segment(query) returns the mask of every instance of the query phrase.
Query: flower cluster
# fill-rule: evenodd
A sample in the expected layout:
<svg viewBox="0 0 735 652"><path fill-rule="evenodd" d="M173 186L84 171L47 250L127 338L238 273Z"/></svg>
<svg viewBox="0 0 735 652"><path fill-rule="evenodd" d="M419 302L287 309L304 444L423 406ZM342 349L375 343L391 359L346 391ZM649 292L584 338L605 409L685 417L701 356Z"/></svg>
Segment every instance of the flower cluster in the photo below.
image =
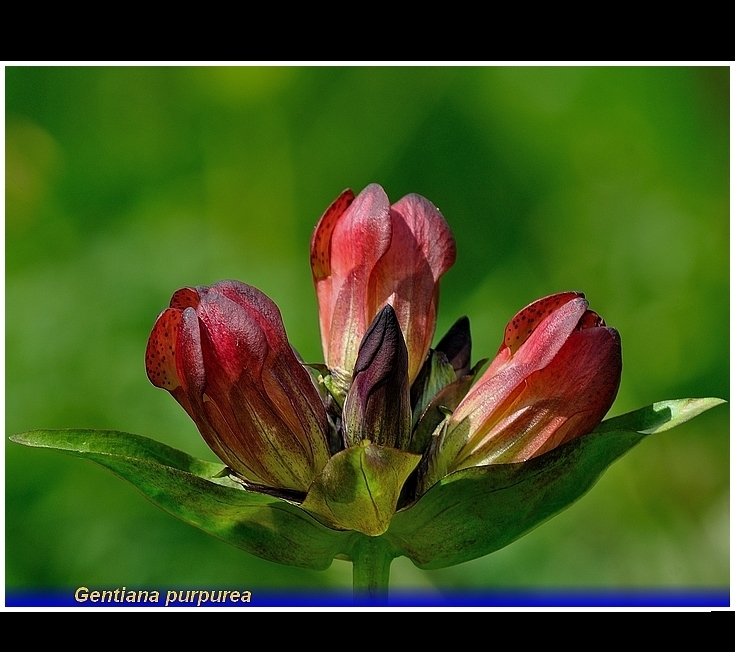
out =
<svg viewBox="0 0 735 652"><path fill-rule="evenodd" d="M469 321L462 317L432 350L441 277L456 261L455 239L440 211L428 200L414 193L391 205L382 187L372 184L356 196L348 189L333 202L317 224L311 243L311 264L318 302L325 365L304 365L289 343L277 306L259 290L238 281L222 281L211 286L178 289L153 328L145 355L150 382L169 391L193 419L210 448L227 466L231 476L252 490L284 496L309 508L307 496L314 486L326 487L336 471L335 459L361 447L379 454L402 451L405 470L394 497L393 509L410 504L449 473L470 467L529 460L594 430L615 400L621 376L621 349L619 335L592 311L582 293L564 292L533 302L510 320L497 356L480 376L481 363L472 368Z"/></svg>
<svg viewBox="0 0 735 652"><path fill-rule="evenodd" d="M318 301L325 364L305 364L289 344L278 307L262 292L239 281L222 281L210 286L178 289L154 325L146 351L146 373L153 384L170 392L188 413L221 463L204 461L143 436L111 430L37 430L13 435L10 440L28 446L55 449L96 462L137 487L149 500L176 517L250 553L273 562L317 570L327 569L336 557L352 561L355 598L371 604L387 599L391 560L404 555L421 569L438 569L476 559L505 547L575 502L591 488L610 465L648 436L663 432L725 402L714 397L667 400L603 421L618 392L622 369L620 336L589 308L583 293L567 291L534 301L510 320L495 358L473 364L469 319L461 317L433 347L441 276L455 263L456 251L453 235L439 210L422 196L408 195L392 206L381 186L371 185L356 196L348 189L333 202L317 224L311 243L311 264Z"/></svg>

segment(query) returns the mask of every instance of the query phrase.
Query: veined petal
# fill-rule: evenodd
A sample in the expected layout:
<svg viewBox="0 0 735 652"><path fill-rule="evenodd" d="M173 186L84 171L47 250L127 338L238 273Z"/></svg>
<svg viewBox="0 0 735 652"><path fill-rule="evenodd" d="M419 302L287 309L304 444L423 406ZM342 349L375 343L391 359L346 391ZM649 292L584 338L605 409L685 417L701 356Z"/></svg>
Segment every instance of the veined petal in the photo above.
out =
<svg viewBox="0 0 735 652"><path fill-rule="evenodd" d="M323 438L320 434L327 431L327 420L323 405L308 373L289 344L280 313L274 302L256 288L236 281L223 281L212 286L212 290L232 300L245 310L260 326L267 342L268 358L263 362L269 373L262 373L262 380L265 393L270 397L277 411L291 432L295 434L319 466L323 466L328 458L327 449L318 444Z"/></svg>
<svg viewBox="0 0 735 652"><path fill-rule="evenodd" d="M237 281L225 280L214 284L209 289L209 293L222 295L242 308L261 328L270 348L281 350L285 348L290 349L280 312L275 303L262 292L251 286Z"/></svg>
<svg viewBox="0 0 735 652"><path fill-rule="evenodd" d="M222 295L207 288L202 290L198 309L189 308L184 311L180 341L183 347L179 358L187 374L194 366L191 361L201 358L205 376L202 383L192 382L187 393L191 407L189 412L209 446L235 472L247 480L268 485L292 488L298 481L283 462L283 442L275 434L287 439L292 438L285 425L273 411L260 381L267 352L266 337L256 322L239 306Z"/></svg>
<svg viewBox="0 0 735 652"><path fill-rule="evenodd" d="M326 436L327 430L326 412L307 372L298 361L287 340L276 305L255 288L234 282L223 282L212 287L200 304L199 311L205 336L202 347L209 379L208 394L226 418L232 430L238 433L249 453L239 455L247 460L264 456L272 461L263 464L276 479L279 487L305 491L313 478L314 470L320 470L329 458Z"/></svg>
<svg viewBox="0 0 735 652"><path fill-rule="evenodd" d="M450 417L441 447L441 462L450 470L483 464L524 460L552 449L568 440L591 431L601 420L614 401L621 375L620 341L616 331L604 326L604 320L588 308L587 301L581 293L567 292L544 298L531 304L518 313L509 324L497 357Z"/></svg>
<svg viewBox="0 0 735 652"><path fill-rule="evenodd" d="M345 191L328 209L318 223L312 239L311 252L312 269L318 300L322 342L326 363L330 369L339 369L345 376L351 374L361 339L376 312L369 314L367 303L368 280L374 267L388 249L391 239L390 205L386 194L379 185L373 183L352 200L352 191Z"/></svg>
<svg viewBox="0 0 735 652"><path fill-rule="evenodd" d="M194 420L208 445L232 470L246 480L278 489L289 489L304 492L329 459L327 439L328 425L326 411L308 374L289 345L279 311L271 300L255 288L235 281L223 281L210 287L184 288L173 295L170 308L159 317L149 341L146 366L152 382L169 390Z"/></svg>
<svg viewBox="0 0 735 652"><path fill-rule="evenodd" d="M391 207L390 214L393 235L387 252L373 271L370 279L369 312L375 314L386 302L393 306L406 341L409 354L409 381L413 382L423 364L434 334L436 319L440 277L454 264L456 257L456 247L453 235L440 211L428 200L416 194L409 194Z"/></svg>
<svg viewBox="0 0 735 652"><path fill-rule="evenodd" d="M530 378L527 389L529 402L541 396L558 396L560 401L559 411L568 417L564 424L560 425L552 436L546 439L529 438L527 444L514 455L518 459L527 459L534 457L593 430L601 421L612 406L619 388L622 370L622 355L620 338L616 329L604 327L583 329L570 335L569 339L550 365Z"/></svg>
<svg viewBox="0 0 735 652"><path fill-rule="evenodd" d="M245 370L250 377L259 378L268 352L268 341L258 321L239 305L220 293L209 290L202 297L196 312L202 325L202 336L212 344L208 349L210 356L209 360L205 357L208 385L215 381L225 386L231 385L239 381Z"/></svg>
<svg viewBox="0 0 735 652"><path fill-rule="evenodd" d="M458 457L456 469L491 463L503 463L525 461L555 448L577 437L591 432L600 422L612 405L618 390L622 368L620 339L616 330L609 328L587 328L572 333L560 352L549 365L529 376L522 391L513 403L496 416L495 423L476 445L465 447Z"/></svg>
<svg viewBox="0 0 735 652"><path fill-rule="evenodd" d="M587 310L587 301L577 293L566 293L547 298L565 297L566 301L554 301L546 303L542 300L535 302L516 315L507 328L504 343L495 359L460 405L452 417L452 422L458 422L471 416L473 421L482 422L516 391L517 385L534 372L548 365L564 344ZM520 343L515 350L506 344L510 339ZM508 335L514 329L518 331L518 340ZM522 329L515 325L525 323L530 325ZM545 306L556 305L556 309Z"/></svg>

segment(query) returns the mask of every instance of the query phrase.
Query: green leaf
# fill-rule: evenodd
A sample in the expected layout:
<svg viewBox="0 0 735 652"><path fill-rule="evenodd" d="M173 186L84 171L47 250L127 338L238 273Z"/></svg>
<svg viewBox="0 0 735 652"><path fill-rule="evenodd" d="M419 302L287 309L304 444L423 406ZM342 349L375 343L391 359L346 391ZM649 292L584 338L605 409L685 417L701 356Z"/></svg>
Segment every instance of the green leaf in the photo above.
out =
<svg viewBox="0 0 735 652"><path fill-rule="evenodd" d="M652 434L665 431L683 423L716 406L726 403L723 399L715 398L705 398L701 399L683 399L662 401L626 414L615 417L602 422L593 432L608 432L616 430L631 430L646 434Z"/></svg>
<svg viewBox="0 0 735 652"><path fill-rule="evenodd" d="M11 436L10 440L27 446L59 450L75 456L89 459L109 469L132 484L152 502L178 518L252 554L274 562L313 569L326 569L336 555L350 550L354 533L336 531L324 526L295 504L281 499L244 489L226 478L215 478L223 469L223 465L204 461L153 440L124 432L88 430L38 430Z"/></svg>
<svg viewBox="0 0 735 652"><path fill-rule="evenodd" d="M66 430L38 430L21 433L8 437L11 441L31 447L52 449L62 451L78 457L86 457L97 454L134 458L151 461L199 476L210 479L220 474L224 467L222 463L209 462L195 458L186 453L151 439L133 434L110 430L78 429Z"/></svg>
<svg viewBox="0 0 735 652"><path fill-rule="evenodd" d="M523 463L490 465L461 470L450 474L437 483L411 507L396 514L385 537L422 569L436 569L472 560L504 547L571 505L591 488L611 464L651 433L664 431L722 403L721 399L685 399L663 402L604 422L596 431Z"/></svg>
<svg viewBox="0 0 735 652"><path fill-rule="evenodd" d="M223 465L204 461L153 440L123 432L86 430L34 431L12 436L10 440L28 446L53 449L95 461L131 483L152 502L182 520L248 552L273 562L315 569L326 569L335 556L352 556L365 545L364 536L380 536L391 556L406 555L420 568L436 569L471 560L506 546L572 504L594 485L606 468L649 434L662 432L720 404L723 400L711 398L665 401L603 422L595 431L525 463L489 465L456 471L440 480L411 507L394 514L401 488L420 460L419 456L367 442L334 455L313 484L302 507L285 500L244 489L222 474Z"/></svg>
<svg viewBox="0 0 735 652"><path fill-rule="evenodd" d="M331 458L320 475L315 479L302 506L331 527L358 531L371 536L378 536L388 530L403 485L420 460L420 456L403 451L374 444L366 440L359 445L341 451Z"/></svg>

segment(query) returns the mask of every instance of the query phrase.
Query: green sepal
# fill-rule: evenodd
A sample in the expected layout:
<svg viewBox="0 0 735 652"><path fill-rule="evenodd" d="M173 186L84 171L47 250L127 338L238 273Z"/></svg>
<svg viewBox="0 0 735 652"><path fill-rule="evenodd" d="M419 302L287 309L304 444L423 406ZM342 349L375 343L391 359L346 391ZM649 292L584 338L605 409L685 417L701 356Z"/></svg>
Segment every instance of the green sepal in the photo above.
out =
<svg viewBox="0 0 735 652"><path fill-rule="evenodd" d="M420 375L411 388L411 400L413 412L413 418L412 427L414 427L421 416L438 393L448 385L456 381L457 377L453 367L447 360L446 355L440 351L430 350L429 354Z"/></svg>
<svg viewBox="0 0 735 652"><path fill-rule="evenodd" d="M432 435L436 430L438 426L446 417L447 410L452 413L469 391L478 372L487 361L487 358L479 361L471 371L467 374L441 388L433 397L422 413L418 417L414 414L414 428L409 449L411 452L422 453L426 450Z"/></svg>
<svg viewBox="0 0 735 652"><path fill-rule="evenodd" d="M330 527L361 532L370 536L377 536L386 532L394 515L398 499L404 484L420 460L420 456L396 449L380 446L365 439L360 445L345 449L333 456L311 486L302 507Z"/></svg>
<svg viewBox="0 0 735 652"><path fill-rule="evenodd" d="M610 465L651 433L665 431L725 401L710 398L666 401L603 422L596 431L523 463L489 465L460 470L446 476L433 486L411 507L396 514L386 535L392 544L422 569L437 569L479 558L511 543L572 504L592 487Z"/></svg>
<svg viewBox="0 0 735 652"><path fill-rule="evenodd" d="M341 409L343 408L347 393L349 389L349 381L346 381L335 374L327 374L320 377L320 381Z"/></svg>
<svg viewBox="0 0 735 652"><path fill-rule="evenodd" d="M39 430L13 435L10 440L31 447L55 449L96 462L132 484L151 502L184 521L218 538L259 557L278 563L319 570L328 568L336 555L350 550L354 533L338 531L324 526L295 504L282 499L247 490L221 474L223 464L204 461L151 439L123 432L98 430Z"/></svg>
<svg viewBox="0 0 735 652"><path fill-rule="evenodd" d="M309 374L316 389L323 403L326 404L328 397L332 395L328 390L324 383L324 376L329 375L329 371L325 364L311 363L305 363L301 363Z"/></svg>

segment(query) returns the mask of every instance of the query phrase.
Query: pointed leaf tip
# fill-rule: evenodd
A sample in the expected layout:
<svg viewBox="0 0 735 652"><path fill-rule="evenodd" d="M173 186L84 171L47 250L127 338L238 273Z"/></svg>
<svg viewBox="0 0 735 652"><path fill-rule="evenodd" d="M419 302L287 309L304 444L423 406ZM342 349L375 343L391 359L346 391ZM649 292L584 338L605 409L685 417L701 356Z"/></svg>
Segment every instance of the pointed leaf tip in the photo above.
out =
<svg viewBox="0 0 735 652"><path fill-rule="evenodd" d="M710 397L694 399L696 398L668 400L657 402L651 405L604 421L593 432L633 431L645 434L652 434L666 431L690 420L708 410L727 402L721 398Z"/></svg>

